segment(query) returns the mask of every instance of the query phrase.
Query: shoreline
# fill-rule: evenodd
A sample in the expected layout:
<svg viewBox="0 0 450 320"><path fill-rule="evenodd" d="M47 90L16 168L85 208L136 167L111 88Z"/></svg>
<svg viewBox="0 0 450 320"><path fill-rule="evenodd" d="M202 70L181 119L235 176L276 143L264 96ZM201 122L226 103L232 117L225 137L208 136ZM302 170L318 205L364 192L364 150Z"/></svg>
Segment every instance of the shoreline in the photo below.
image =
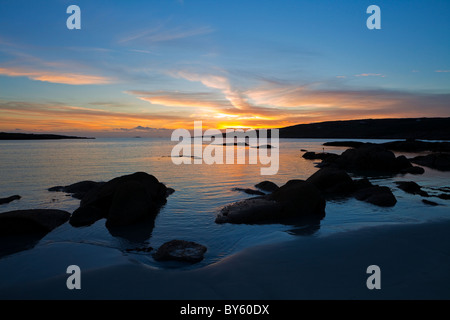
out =
<svg viewBox="0 0 450 320"><path fill-rule="evenodd" d="M36 280L24 285L0 288L0 299L140 299L163 300L205 299L212 300L249 300L370 299L450 299L450 276L448 269L450 262L450 220L445 220L415 224L387 225L361 228L357 230L341 232L323 237L315 237L290 240L286 242L256 246L246 249L215 263L198 269L186 270L169 269L160 270L138 263L122 262L104 267L98 267L82 272L82 289L71 291L66 288L65 283L68 275ZM378 265L381 270L381 290L369 290L366 286L367 275L366 270L369 265Z"/></svg>

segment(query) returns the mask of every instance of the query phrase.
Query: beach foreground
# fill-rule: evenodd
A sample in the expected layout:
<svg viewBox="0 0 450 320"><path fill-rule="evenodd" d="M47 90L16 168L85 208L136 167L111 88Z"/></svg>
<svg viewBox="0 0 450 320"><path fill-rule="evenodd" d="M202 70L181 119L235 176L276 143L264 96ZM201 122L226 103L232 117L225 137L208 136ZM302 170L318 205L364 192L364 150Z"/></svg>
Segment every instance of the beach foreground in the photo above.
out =
<svg viewBox="0 0 450 320"><path fill-rule="evenodd" d="M66 285L67 275L38 278L25 284L9 287L0 287L0 299L156 299L173 300L196 299L250 299L254 300L305 299L450 299L450 248L450 221L443 220L418 224L376 226L320 237L303 238L286 242L249 248L209 266L192 270L159 270L137 263L131 263L113 249L104 261L104 266L82 269L82 290L67 290ZM381 290L369 290L365 284L369 275L366 271L369 265L378 265L381 270ZM41 260L38 264L55 263L54 258L49 261ZM19 254L9 259L21 259ZM56 247L48 250L60 250Z"/></svg>

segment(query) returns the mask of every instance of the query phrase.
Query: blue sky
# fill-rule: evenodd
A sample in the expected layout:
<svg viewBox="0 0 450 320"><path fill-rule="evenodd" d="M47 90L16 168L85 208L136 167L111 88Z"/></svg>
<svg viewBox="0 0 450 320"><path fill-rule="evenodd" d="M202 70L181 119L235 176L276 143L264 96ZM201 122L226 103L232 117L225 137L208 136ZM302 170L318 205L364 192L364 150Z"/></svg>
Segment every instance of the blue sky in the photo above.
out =
<svg viewBox="0 0 450 320"><path fill-rule="evenodd" d="M156 128L192 127L194 120L203 120L208 127L278 127L307 122L366 118L450 116L450 21L447 17L450 10L450 1L323 1L205 1L183 0L151 1L43 1L1 0L0 5L0 130L64 132L126 133L139 130L154 133ZM381 8L381 30L370 30L366 27L367 7L373 3ZM73 3L81 8L81 30L66 29L67 7Z"/></svg>

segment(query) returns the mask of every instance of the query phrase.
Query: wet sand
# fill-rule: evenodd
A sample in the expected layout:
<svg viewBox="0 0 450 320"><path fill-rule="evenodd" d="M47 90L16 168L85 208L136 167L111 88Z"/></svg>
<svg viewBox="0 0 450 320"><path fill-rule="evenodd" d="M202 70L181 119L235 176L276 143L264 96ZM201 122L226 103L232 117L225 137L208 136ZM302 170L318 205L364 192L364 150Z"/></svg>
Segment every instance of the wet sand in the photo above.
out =
<svg viewBox="0 0 450 320"><path fill-rule="evenodd" d="M111 259L102 266L92 266L82 271L82 289L70 291L66 287L67 275L39 279L9 288L0 286L0 299L164 299L168 300L189 299L251 299L262 300L291 299L450 299L450 221L445 220L419 224L377 226L320 237L297 239L286 242L249 248L212 265L192 270L162 270L136 263L131 263L115 250L111 249ZM369 276L366 272L369 265L378 265L381 270L381 290L369 290L365 283Z"/></svg>

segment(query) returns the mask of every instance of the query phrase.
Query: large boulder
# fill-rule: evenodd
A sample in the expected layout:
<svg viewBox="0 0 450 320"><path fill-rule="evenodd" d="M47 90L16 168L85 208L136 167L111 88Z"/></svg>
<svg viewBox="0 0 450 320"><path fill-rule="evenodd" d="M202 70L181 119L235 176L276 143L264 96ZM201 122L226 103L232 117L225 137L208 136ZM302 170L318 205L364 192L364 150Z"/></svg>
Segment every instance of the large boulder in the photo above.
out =
<svg viewBox="0 0 450 320"><path fill-rule="evenodd" d="M291 180L270 195L243 200L226 206L222 208L216 218L216 223L254 224L265 223L283 223L297 218L310 217L321 219L325 216L325 207L326 203L319 190L311 183L301 180Z"/></svg>
<svg viewBox="0 0 450 320"><path fill-rule="evenodd" d="M152 255L155 260L160 261L166 261L170 260L194 263L201 261L204 257L204 253L208 250L204 245L198 244L194 242L181 240L173 240L163 244L156 252Z"/></svg>
<svg viewBox="0 0 450 320"><path fill-rule="evenodd" d="M326 202L319 189L315 185L310 182L299 180L291 180L267 197L270 200L274 200L282 206L282 216L287 218L307 216L314 216L322 219L325 215L325 210Z"/></svg>
<svg viewBox="0 0 450 320"><path fill-rule="evenodd" d="M410 162L403 156L396 158L394 153L380 146L368 144L370 145L363 145L356 149L349 149L342 153L338 158L333 161L329 162L333 166L344 169L348 171L357 172L382 173L397 173L412 166Z"/></svg>
<svg viewBox="0 0 450 320"><path fill-rule="evenodd" d="M378 206L385 207L391 207L395 205L397 201L389 187L383 186L375 186L377 185L369 187L360 189L355 192L354 197L358 200L367 202Z"/></svg>
<svg viewBox="0 0 450 320"><path fill-rule="evenodd" d="M157 211L156 205L152 199L152 197L147 194L146 188L144 188L140 182L130 180L132 181L125 181L117 186L108 214L107 225L111 226L130 225L137 221L141 221L149 215L149 213Z"/></svg>
<svg viewBox="0 0 450 320"><path fill-rule="evenodd" d="M442 171L450 171L450 154L448 153L434 153L424 156L418 156L411 159L411 162L424 166Z"/></svg>
<svg viewBox="0 0 450 320"><path fill-rule="evenodd" d="M264 223L268 222L269 223L277 220L280 212L281 212L281 205L275 201L266 199L265 197L255 198L247 199L230 204L222 208L216 218L215 222L218 223L250 224Z"/></svg>
<svg viewBox="0 0 450 320"><path fill-rule="evenodd" d="M315 185L319 190L325 194L331 195L340 194L345 194L353 191L355 187L352 179L344 170L336 168L330 167L324 167L319 170L311 176L305 181L307 181Z"/></svg>
<svg viewBox="0 0 450 320"><path fill-rule="evenodd" d="M255 185L255 187L261 190L268 192L273 192L279 189L279 186L276 184L270 181L263 181Z"/></svg>
<svg viewBox="0 0 450 320"><path fill-rule="evenodd" d="M32 210L20 210L0 213L0 257L34 247L34 245L48 233L57 227L69 220L70 213L61 210L45 209L36 209Z"/></svg>
<svg viewBox="0 0 450 320"><path fill-rule="evenodd" d="M47 233L69 220L70 216L70 213L61 210L47 209L34 209L32 210L19 210L2 213L0 213L0 236L29 234L36 233Z"/></svg>
<svg viewBox="0 0 450 320"><path fill-rule="evenodd" d="M392 206L396 204L396 199L391 190L387 187L385 187L374 185L366 178L357 180L353 180L344 170L331 167L326 167L321 169L307 179L307 181L313 183L326 197L333 197L337 196L342 197L352 196L359 200L364 201L379 206Z"/></svg>
<svg viewBox="0 0 450 320"><path fill-rule="evenodd" d="M115 178L88 192L82 199L79 207L72 215L70 222L73 226L82 226L89 225L102 218L107 218L107 225L113 226L134 224L149 216L156 216L160 207L165 203L168 192L166 186L158 181L158 179L153 176L143 172L136 173Z"/></svg>
<svg viewBox="0 0 450 320"><path fill-rule="evenodd" d="M421 189L421 186L416 183L417 182L411 181L399 181L395 182L399 189L400 189L406 192L407 193L414 194L418 194L424 197L429 197L429 194Z"/></svg>

